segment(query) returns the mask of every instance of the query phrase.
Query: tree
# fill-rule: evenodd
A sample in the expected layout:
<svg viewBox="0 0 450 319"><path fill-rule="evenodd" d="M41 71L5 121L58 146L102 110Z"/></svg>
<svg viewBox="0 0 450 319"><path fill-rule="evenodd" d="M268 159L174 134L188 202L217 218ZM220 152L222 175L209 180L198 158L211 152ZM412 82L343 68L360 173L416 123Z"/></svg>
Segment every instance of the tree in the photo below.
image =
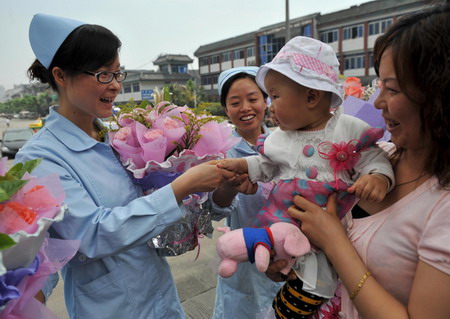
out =
<svg viewBox="0 0 450 319"><path fill-rule="evenodd" d="M186 105L192 108L197 107L199 103L206 101L206 95L202 87L198 87L193 80L188 80L185 85L173 84L167 85L163 88L169 92L171 97L170 102L174 104L179 106Z"/></svg>
<svg viewBox="0 0 450 319"><path fill-rule="evenodd" d="M0 103L0 113L4 113L11 114L18 113L21 111L28 111L34 113L38 116L44 116L48 114L48 110L53 101L53 99L49 92L43 92L35 96L27 95L23 97L12 99L3 103Z"/></svg>

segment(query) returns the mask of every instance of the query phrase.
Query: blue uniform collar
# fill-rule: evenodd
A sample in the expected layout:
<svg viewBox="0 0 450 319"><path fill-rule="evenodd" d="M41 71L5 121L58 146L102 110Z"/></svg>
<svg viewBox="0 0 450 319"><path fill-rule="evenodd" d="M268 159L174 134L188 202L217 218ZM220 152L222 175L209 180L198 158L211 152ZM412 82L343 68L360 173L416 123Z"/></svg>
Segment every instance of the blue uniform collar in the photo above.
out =
<svg viewBox="0 0 450 319"><path fill-rule="evenodd" d="M236 129L234 130L233 131L233 136L237 137L241 137L241 139L234 147L234 149L242 154L247 155L254 155L257 151L255 146L251 146L247 141L240 136ZM262 127L264 133L262 134L269 134L271 133L269 129L263 124Z"/></svg>
<svg viewBox="0 0 450 319"><path fill-rule="evenodd" d="M93 147L100 142L92 138L72 122L57 112L58 106L53 106L49 108L50 112L45 124L45 128L51 132L58 140L68 148L74 151L83 151L89 149Z"/></svg>

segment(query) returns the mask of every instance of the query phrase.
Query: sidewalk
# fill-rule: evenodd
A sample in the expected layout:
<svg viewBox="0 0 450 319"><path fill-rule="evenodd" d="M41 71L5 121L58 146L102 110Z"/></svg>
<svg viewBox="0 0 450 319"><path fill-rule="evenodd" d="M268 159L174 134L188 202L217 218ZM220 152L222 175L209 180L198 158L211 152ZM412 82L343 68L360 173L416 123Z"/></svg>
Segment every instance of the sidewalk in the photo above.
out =
<svg viewBox="0 0 450 319"><path fill-rule="evenodd" d="M179 296L188 319L209 319L212 317L215 297L215 290L217 279L217 272L219 260L216 254L215 246L216 240L222 233L214 231L213 238L202 238L200 242L200 250L199 257L195 260L198 250L192 251L180 256L168 258L177 287ZM63 282L61 277L59 283L53 293L48 300L47 307L53 311L60 319L69 319L65 307L63 293ZM224 222L213 222L214 228L222 226ZM162 318L153 318L156 319L164 319Z"/></svg>

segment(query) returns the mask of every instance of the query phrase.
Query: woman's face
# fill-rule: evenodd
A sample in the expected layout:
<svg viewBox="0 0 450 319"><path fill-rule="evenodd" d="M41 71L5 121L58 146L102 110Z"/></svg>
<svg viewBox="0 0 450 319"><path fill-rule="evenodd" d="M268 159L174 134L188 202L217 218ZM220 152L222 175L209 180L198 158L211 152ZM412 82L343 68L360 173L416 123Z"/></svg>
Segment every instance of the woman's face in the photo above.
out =
<svg viewBox="0 0 450 319"><path fill-rule="evenodd" d="M75 118L91 117L96 118L105 118L112 115L113 102L119 93L122 85L114 78L110 83L106 84L98 82L95 76L87 74L79 74L70 79L69 80L65 90L69 107L72 114ZM94 73L102 71L116 72L120 70L120 65L119 58L117 57L111 65L105 65L96 70L82 70Z"/></svg>
<svg viewBox="0 0 450 319"><path fill-rule="evenodd" d="M238 132L245 132L249 133L258 130L261 132L261 125L265 115L266 101L260 89L257 85L255 81L249 78L241 78L234 81L229 90L226 99L226 104L225 111L231 121L237 128Z"/></svg>
<svg viewBox="0 0 450 319"><path fill-rule="evenodd" d="M414 105L411 101L401 90L395 72L392 51L389 47L383 54L380 61L379 73L380 81L380 93L375 102L375 107L382 110L382 114L387 125L387 129L391 134L391 141L398 147L409 149L416 149L423 148L426 144L425 139L421 131L421 121L418 107Z"/></svg>

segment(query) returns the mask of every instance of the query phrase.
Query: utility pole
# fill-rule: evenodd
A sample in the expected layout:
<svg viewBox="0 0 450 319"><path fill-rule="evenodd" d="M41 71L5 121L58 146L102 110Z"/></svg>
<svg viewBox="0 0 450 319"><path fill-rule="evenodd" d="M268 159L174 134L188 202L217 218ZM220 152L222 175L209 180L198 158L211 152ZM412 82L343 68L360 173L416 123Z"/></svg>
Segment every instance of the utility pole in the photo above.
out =
<svg viewBox="0 0 450 319"><path fill-rule="evenodd" d="M290 39L290 31L289 14L289 0L285 0L286 12L286 20L285 25L286 23L285 29L286 27L286 44Z"/></svg>

